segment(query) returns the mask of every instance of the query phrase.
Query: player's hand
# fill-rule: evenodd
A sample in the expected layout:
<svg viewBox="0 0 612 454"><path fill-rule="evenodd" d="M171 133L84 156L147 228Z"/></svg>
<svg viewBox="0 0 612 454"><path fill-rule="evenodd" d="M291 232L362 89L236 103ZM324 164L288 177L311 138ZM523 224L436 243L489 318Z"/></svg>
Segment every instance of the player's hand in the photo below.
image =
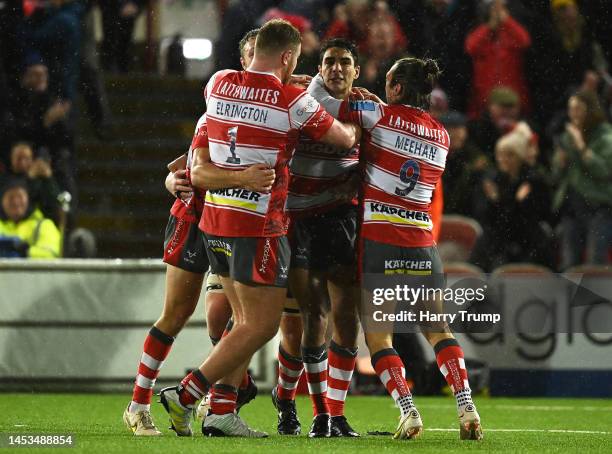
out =
<svg viewBox="0 0 612 454"><path fill-rule="evenodd" d="M300 86L305 89L308 87L313 78L312 76L304 74L305 75L295 75L295 74L291 76L291 78L288 84Z"/></svg>
<svg viewBox="0 0 612 454"><path fill-rule="evenodd" d="M529 195L531 191L531 185L527 182L523 182L519 187L517 191L515 196L517 201L520 202L524 201Z"/></svg>
<svg viewBox="0 0 612 454"><path fill-rule="evenodd" d="M52 175L52 170L49 162L39 158L34 160L28 172L29 178L50 178Z"/></svg>
<svg viewBox="0 0 612 454"><path fill-rule="evenodd" d="M376 95L365 88L361 87L353 87L351 91L351 97L355 96L355 99L367 100L382 104L384 104L382 100Z"/></svg>
<svg viewBox="0 0 612 454"><path fill-rule="evenodd" d="M63 101L61 100L54 103L45 113L43 117L43 125L47 128L51 126L55 123L65 118L70 110L72 104L68 101Z"/></svg>
<svg viewBox="0 0 612 454"><path fill-rule="evenodd" d="M186 169L182 169L175 172L168 173L165 184L168 191L172 194L182 199L189 197L193 190L187 177L187 173Z"/></svg>
<svg viewBox="0 0 612 454"><path fill-rule="evenodd" d="M265 164L255 164L240 172L241 182L240 186L248 190L256 192L270 192L275 179L275 170L270 168Z"/></svg>
<svg viewBox="0 0 612 454"><path fill-rule="evenodd" d="M499 199L499 193L497 185L491 180L489 179L484 179L483 182L483 190L487 198L496 203Z"/></svg>
<svg viewBox="0 0 612 454"><path fill-rule="evenodd" d="M581 152L585 150L586 144L582 133L575 125L571 123L567 123L565 128L567 133L569 134L572 139L577 150Z"/></svg>

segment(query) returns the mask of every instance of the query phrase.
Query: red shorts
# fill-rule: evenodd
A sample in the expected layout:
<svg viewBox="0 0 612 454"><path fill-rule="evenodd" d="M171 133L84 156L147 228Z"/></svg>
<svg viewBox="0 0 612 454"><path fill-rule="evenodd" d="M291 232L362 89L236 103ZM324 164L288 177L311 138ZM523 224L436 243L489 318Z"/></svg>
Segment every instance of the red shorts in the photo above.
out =
<svg viewBox="0 0 612 454"><path fill-rule="evenodd" d="M192 223L184 219L170 215L165 234L163 262L169 264L190 272L203 274L209 269L209 263L204 244L202 232L198 228L197 223Z"/></svg>

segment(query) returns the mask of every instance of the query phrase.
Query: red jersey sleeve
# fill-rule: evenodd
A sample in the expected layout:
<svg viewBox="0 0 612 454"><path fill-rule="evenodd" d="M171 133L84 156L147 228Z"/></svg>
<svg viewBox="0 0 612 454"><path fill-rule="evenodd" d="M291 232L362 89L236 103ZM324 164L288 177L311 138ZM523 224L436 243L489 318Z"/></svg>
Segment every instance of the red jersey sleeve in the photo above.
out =
<svg viewBox="0 0 612 454"><path fill-rule="evenodd" d="M290 124L293 129L297 129L304 133L315 141L320 139L331 127L335 119L321 106L317 100L304 90L298 87L292 86L286 86L286 92L288 99L288 109Z"/></svg>
<svg viewBox="0 0 612 454"><path fill-rule="evenodd" d="M209 148L207 124L205 120L203 123L199 124L197 128L193 137L190 149L194 150L197 148Z"/></svg>

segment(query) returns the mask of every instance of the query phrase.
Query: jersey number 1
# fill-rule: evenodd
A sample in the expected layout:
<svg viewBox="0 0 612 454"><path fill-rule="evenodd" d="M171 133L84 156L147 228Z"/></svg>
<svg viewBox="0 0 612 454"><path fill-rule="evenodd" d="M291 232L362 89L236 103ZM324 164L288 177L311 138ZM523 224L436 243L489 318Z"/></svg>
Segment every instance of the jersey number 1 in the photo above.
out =
<svg viewBox="0 0 612 454"><path fill-rule="evenodd" d="M230 143L230 150L231 156L227 158L226 162L233 164L240 164L241 160L236 156L235 152L237 136L238 126L236 126L228 129L228 135Z"/></svg>

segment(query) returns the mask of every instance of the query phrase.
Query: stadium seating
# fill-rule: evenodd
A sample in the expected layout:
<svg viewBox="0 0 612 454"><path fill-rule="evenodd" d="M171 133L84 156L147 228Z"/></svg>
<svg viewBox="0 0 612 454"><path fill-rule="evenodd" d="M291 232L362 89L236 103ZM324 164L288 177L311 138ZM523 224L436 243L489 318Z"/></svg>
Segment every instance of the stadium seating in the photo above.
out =
<svg viewBox="0 0 612 454"><path fill-rule="evenodd" d="M452 215L444 215L442 219L442 223L438 245L438 249L443 262L464 261L468 259L478 238L482 233L482 228L476 220L465 216Z"/></svg>

